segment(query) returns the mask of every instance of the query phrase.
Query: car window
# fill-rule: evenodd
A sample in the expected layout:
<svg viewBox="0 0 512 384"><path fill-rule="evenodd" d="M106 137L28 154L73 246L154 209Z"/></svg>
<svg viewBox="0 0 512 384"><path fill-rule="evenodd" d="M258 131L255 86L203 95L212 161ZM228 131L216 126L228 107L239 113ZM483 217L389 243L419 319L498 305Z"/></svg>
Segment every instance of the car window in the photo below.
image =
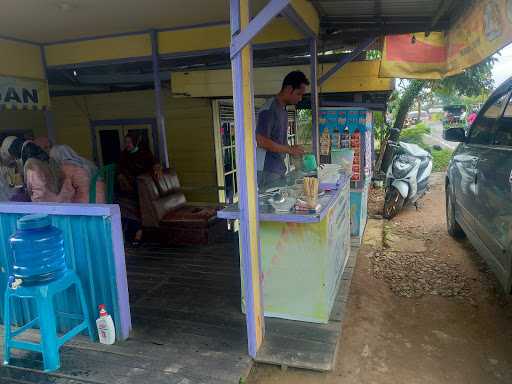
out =
<svg viewBox="0 0 512 384"><path fill-rule="evenodd" d="M501 96L493 103L489 105L486 109L481 111L475 122L471 127L470 133L468 139L468 143L473 144L489 145L492 143L494 136L494 126L503 109L504 103L507 101L508 93Z"/></svg>
<svg viewBox="0 0 512 384"><path fill-rule="evenodd" d="M498 122L495 137L494 144L502 146L512 146L512 96L508 102L503 115Z"/></svg>

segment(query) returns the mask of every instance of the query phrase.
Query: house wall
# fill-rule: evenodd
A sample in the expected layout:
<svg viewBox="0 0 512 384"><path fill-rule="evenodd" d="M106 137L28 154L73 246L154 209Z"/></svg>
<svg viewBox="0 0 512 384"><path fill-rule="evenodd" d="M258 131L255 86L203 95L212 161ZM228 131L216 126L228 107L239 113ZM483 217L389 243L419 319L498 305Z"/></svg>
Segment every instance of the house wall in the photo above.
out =
<svg viewBox="0 0 512 384"><path fill-rule="evenodd" d="M164 91L162 96L167 134L167 140L171 166L176 169L183 186L195 188L200 187L211 187L187 192L187 198L191 201L218 202L218 195L215 188L217 183L211 100L202 98L173 98L168 91ZM154 118L154 91L148 91L127 92L51 98L57 143L68 144L84 157L92 159L93 149L89 120L98 120ZM44 115L40 112L24 111L0 111L0 128L9 127L34 127L34 135L45 134Z"/></svg>
<svg viewBox="0 0 512 384"><path fill-rule="evenodd" d="M0 75L5 76L9 76L38 79L45 79L44 67L42 61L41 51L40 47L36 45L13 41L0 38L0 51L2 54L0 62Z"/></svg>
<svg viewBox="0 0 512 384"><path fill-rule="evenodd" d="M44 112L40 111L22 110L4 110L0 112L0 133L7 131L20 131L25 130L32 131L33 137L42 136L47 136L45 121Z"/></svg>

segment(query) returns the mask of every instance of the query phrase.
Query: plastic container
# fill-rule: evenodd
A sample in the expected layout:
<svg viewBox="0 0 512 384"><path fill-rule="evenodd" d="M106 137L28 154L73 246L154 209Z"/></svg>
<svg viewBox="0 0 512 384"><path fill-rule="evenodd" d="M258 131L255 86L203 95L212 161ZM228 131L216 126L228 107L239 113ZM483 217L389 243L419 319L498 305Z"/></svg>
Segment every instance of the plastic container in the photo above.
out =
<svg viewBox="0 0 512 384"><path fill-rule="evenodd" d="M345 173L350 174L352 173L352 168L354 156L354 150L347 148L337 150L333 150L331 154L331 160L332 164L337 164L341 166Z"/></svg>
<svg viewBox="0 0 512 384"><path fill-rule="evenodd" d="M65 259L64 243L62 231L52 225L48 215L37 214L22 216L17 222L17 230L15 234L11 236L9 240L11 248L13 252L12 267L12 273L16 279L21 279L23 285L31 285L44 284L57 279L63 275L67 270Z"/></svg>
<svg viewBox="0 0 512 384"><path fill-rule="evenodd" d="M114 344L115 340L115 329L113 321L111 317L107 312L104 304L99 304L99 317L96 321L99 339L100 343L110 345Z"/></svg>
<svg viewBox="0 0 512 384"><path fill-rule="evenodd" d="M305 172L311 172L316 171L317 167L317 165L315 155L311 154L305 154L303 157L303 167Z"/></svg>

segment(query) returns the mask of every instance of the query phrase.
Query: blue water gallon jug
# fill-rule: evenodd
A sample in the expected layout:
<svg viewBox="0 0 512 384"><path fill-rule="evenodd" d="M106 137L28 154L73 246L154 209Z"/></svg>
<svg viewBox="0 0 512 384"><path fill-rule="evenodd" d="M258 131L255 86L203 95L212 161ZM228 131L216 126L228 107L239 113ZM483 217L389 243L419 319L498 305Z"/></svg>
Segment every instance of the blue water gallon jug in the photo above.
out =
<svg viewBox="0 0 512 384"><path fill-rule="evenodd" d="M65 256L63 235L61 230L51 225L49 215L37 214L22 216L17 222L17 230L15 234L10 237L9 241L13 252L12 267L12 272L15 278L22 279L24 285L30 285L43 284L59 278L66 272L67 268L65 260Z"/></svg>

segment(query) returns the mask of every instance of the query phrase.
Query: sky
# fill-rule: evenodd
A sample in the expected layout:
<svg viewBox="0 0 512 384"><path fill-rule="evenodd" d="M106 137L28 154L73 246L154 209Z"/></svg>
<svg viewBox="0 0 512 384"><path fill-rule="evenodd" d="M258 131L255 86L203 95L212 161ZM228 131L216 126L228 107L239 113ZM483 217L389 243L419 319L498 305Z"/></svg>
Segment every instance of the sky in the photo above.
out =
<svg viewBox="0 0 512 384"><path fill-rule="evenodd" d="M512 77L512 44L510 44L501 51L501 55L497 54L494 56L499 60L494 64L493 73L493 77L495 81L495 87L499 86L501 83L510 77Z"/></svg>

